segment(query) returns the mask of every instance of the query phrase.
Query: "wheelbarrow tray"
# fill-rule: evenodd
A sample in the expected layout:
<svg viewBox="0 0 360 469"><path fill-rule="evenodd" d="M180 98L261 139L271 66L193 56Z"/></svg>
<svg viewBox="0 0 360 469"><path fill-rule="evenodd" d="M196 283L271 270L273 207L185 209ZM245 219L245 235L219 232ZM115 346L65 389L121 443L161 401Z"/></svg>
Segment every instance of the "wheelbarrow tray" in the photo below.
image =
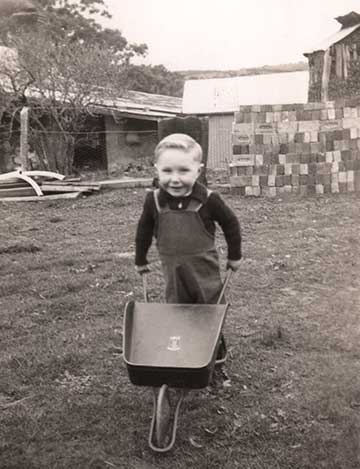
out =
<svg viewBox="0 0 360 469"><path fill-rule="evenodd" d="M175 304L153 303L140 303L131 301L127 304L125 309L123 334L124 334L123 354L130 380L134 385L153 386L161 386L165 384L172 387L190 388L194 389L206 387L210 381L219 344L221 331L229 304L206 305L202 304Z"/></svg>

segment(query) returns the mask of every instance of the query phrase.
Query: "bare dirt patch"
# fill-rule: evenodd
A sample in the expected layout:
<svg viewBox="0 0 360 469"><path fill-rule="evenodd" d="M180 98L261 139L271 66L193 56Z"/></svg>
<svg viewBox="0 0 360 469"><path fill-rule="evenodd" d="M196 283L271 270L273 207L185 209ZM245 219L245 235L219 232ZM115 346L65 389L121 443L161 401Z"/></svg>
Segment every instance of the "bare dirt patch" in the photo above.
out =
<svg viewBox="0 0 360 469"><path fill-rule="evenodd" d="M152 409L151 390L131 386L121 357L123 309L127 299L142 299L141 283L133 268L134 233L145 191L122 190L105 193L74 201L0 204L0 468L7 468L204 468L295 468L354 469L360 467L360 237L360 195L336 195L313 198L251 199L225 196L241 220L244 240L244 257L241 269L233 279L228 296L231 306L225 327L230 354L226 367L231 386L224 386L220 379L214 386L188 395L181 413L176 445L172 452L164 456L153 454L146 445ZM151 300L161 300L163 283L157 266L149 278ZM225 244L219 236L219 248L225 256ZM152 260L158 260L153 249Z"/></svg>

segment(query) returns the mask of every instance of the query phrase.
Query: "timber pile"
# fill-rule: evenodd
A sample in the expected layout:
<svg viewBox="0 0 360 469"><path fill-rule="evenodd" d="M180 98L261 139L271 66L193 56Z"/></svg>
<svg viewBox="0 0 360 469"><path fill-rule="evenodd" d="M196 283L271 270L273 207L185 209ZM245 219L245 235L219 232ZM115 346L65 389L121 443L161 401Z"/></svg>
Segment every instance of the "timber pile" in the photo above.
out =
<svg viewBox="0 0 360 469"><path fill-rule="evenodd" d="M83 182L78 179L67 179L62 175L44 171L17 171L0 175L0 201L30 201L47 200L67 198L77 198L81 196L91 194L100 190L100 184Z"/></svg>

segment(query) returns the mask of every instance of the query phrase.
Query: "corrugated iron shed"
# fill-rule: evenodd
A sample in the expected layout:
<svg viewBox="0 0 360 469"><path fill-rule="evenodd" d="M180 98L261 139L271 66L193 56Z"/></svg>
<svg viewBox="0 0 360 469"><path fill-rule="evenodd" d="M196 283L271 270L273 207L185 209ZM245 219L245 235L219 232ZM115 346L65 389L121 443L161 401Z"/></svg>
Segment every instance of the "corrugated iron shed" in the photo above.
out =
<svg viewBox="0 0 360 469"><path fill-rule="evenodd" d="M231 136L234 118L233 114L227 114L225 115L213 115L209 117L209 132L208 155L208 167L212 169L226 169L232 158L232 149Z"/></svg>
<svg viewBox="0 0 360 469"><path fill-rule="evenodd" d="M282 104L303 103L307 103L309 74L308 71L300 71L296 72L289 72L238 77L217 79L189 80L185 82L183 98L183 114L209 114L232 113L238 109L240 105Z"/></svg>

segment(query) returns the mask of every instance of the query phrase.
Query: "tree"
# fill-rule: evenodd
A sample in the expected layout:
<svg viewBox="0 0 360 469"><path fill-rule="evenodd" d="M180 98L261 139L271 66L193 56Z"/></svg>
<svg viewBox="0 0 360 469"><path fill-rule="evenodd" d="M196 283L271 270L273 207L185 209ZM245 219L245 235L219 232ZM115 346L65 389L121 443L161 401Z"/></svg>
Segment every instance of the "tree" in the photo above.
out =
<svg viewBox="0 0 360 469"><path fill-rule="evenodd" d="M0 23L1 36L0 40L4 45L8 45L9 38L18 33L18 20L31 13L33 14L32 30L37 19L40 24L46 24L49 36L54 40L60 41L64 38L69 39L74 42L85 42L108 48L114 55L114 60L119 53L122 60L125 54L128 60L137 55L144 55L148 52L146 44L130 44L118 29L103 28L96 18L111 16L107 10L104 0L0 0L0 17L13 15L10 21L8 17ZM3 15L1 9L3 3Z"/></svg>
<svg viewBox="0 0 360 469"><path fill-rule="evenodd" d="M99 103L105 98L119 97L127 87L125 70L132 55L145 54L146 46L129 45L119 31L103 29L93 20L82 15L88 10L93 14L98 13L97 5L103 5L103 0L82 0L74 4L68 0L56 1L37 1L38 9L42 8L46 19L38 24L33 23L20 29L17 24L7 20L1 30L3 44L9 47L7 56L0 67L0 96L2 107L6 106L9 114L17 116L24 105L30 108L30 125L33 142L41 167L67 174L71 173L75 144L74 133L81 131L85 120L94 110L94 105Z"/></svg>
<svg viewBox="0 0 360 469"><path fill-rule="evenodd" d="M132 90L137 91L181 97L183 93L184 79L179 73L171 72L162 65L149 66L145 65L135 65L129 64L126 71L127 81L131 86Z"/></svg>
<svg viewBox="0 0 360 469"><path fill-rule="evenodd" d="M64 39L59 43L49 42L47 34L39 32L35 37L32 33L24 33L11 40L16 54L1 67L0 78L0 95L12 96L11 112L16 115L25 104L30 108L30 127L34 146L42 167L66 174L71 174L75 142L74 134L82 130L84 122L88 115L94 112L94 106L101 103L103 99L119 96L124 92L124 72L117 62L113 61L111 52L98 46L83 44Z"/></svg>
<svg viewBox="0 0 360 469"><path fill-rule="evenodd" d="M25 16L31 14L36 14L36 8L33 2L29 0L0 0L0 16L3 17L20 16Z"/></svg>
<svg viewBox="0 0 360 469"><path fill-rule="evenodd" d="M104 28L95 20L100 16L110 17L103 0L30 0L15 0L19 9L16 14L7 12L7 17L0 21L0 43L10 48L12 52L6 63L0 67L0 98L7 107L12 116L17 116L21 108L25 105L30 107L30 125L33 144L42 167L67 174L71 172L74 152L74 134L82 130L84 122L88 115L94 111L94 105L103 99L119 97L128 89L160 94L181 95L182 81L177 74L173 74L161 65L153 67L132 65L131 60L134 56L144 56L148 50L146 44L130 44L119 30ZM19 26L19 14L22 19L29 11L34 12L33 5L36 11L29 21L22 22ZM26 9L19 4L26 4Z"/></svg>

